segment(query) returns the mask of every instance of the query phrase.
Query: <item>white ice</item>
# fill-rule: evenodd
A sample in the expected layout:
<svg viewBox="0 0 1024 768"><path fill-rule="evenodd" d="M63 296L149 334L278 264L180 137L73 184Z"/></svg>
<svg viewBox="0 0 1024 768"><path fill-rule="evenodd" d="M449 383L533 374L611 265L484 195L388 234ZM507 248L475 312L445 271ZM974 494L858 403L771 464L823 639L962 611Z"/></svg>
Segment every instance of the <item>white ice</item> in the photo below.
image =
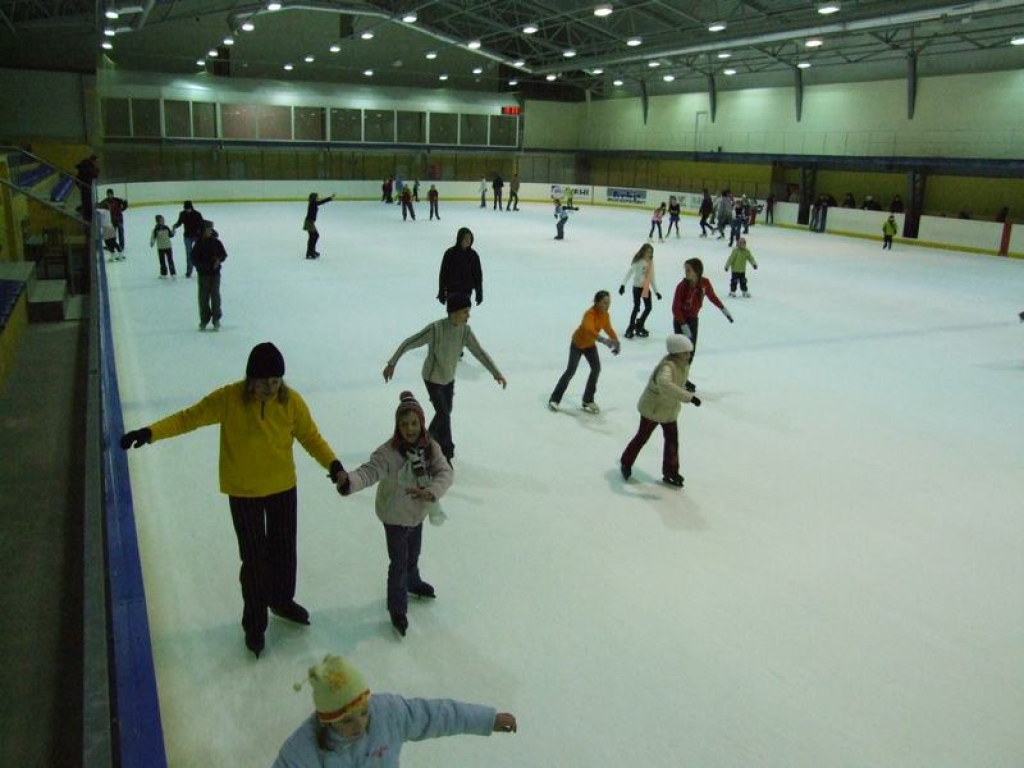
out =
<svg viewBox="0 0 1024 768"><path fill-rule="evenodd" d="M441 200L442 221L402 222L397 205L334 202L320 209L320 261L304 260L303 203L196 205L216 226L229 254L223 273L224 328L198 333L195 280L185 280L181 235L174 240L178 279L160 280L149 236L156 212L174 221L176 204L128 210L128 261L107 265L125 424L133 429L193 403L220 385L242 378L249 348L270 339L286 356L288 383L305 397L324 436L349 468L356 466L390 435L399 392L410 388L432 413L420 375L423 349L404 357L389 385L380 373L399 341L444 314L434 297L440 258L461 225L473 229L484 270L484 304L474 307L470 325L510 382L504 392L470 354L459 367L454 412L456 482L443 503L450 520L441 528L425 527L422 573L439 590L436 602L411 604L409 635L400 641L389 627L384 601L387 554L371 491L342 500L314 461L296 444L299 485L299 583L297 597L313 614L308 629L271 619L265 654L257 662L243 646L237 551L226 498L217 491L218 433L210 428L131 452L130 463L166 743L173 768L270 765L283 741L312 709L309 692L291 688L326 651L348 655L376 690L488 703L519 717L519 735L451 738L405 746L403 766L804 767L1020 766L1024 755L1024 457L1024 330L1015 317L1024 306L1024 262L861 240L756 225L748 238L761 269L749 272L752 299L727 299L726 245L697 237L696 219L684 218L684 237L654 245L659 289L648 338L625 341L617 359L601 346L600 416L577 410L588 368L583 361L558 413L547 411L547 398L565 364L570 336L597 289L612 289L614 326L623 333L631 306L616 290L649 225L647 212L587 207L570 218L565 242L555 242L551 206L526 203L518 213ZM661 434L655 433L625 484L617 460L638 425L637 399L671 329L670 303L685 257L700 256L736 323L705 302L693 375L704 404L680 415L682 491L660 484Z"/></svg>

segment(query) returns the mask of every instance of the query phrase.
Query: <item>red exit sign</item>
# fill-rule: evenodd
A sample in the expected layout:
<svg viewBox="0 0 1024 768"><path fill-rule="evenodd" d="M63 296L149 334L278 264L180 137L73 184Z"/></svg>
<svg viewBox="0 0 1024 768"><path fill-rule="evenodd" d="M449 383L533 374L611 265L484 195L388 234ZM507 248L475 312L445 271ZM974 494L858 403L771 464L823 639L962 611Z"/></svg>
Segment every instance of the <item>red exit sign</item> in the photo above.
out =
<svg viewBox="0 0 1024 768"><path fill-rule="evenodd" d="M501 106L501 115L520 115L522 111L522 107L518 106Z"/></svg>

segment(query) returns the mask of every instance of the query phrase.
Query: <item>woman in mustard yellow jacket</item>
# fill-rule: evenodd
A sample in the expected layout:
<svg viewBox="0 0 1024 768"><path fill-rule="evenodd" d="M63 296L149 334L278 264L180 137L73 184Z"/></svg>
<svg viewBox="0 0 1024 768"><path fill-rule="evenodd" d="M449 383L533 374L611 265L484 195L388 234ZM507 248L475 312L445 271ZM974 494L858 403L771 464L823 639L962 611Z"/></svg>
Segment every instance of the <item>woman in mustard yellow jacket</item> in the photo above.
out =
<svg viewBox="0 0 1024 768"><path fill-rule="evenodd" d="M279 350L267 341L253 348L248 359L245 379L219 388L194 405L158 421L148 427L127 432L120 440L123 450L180 435L208 425L220 424L219 478L221 491L228 496L242 564L240 578L244 607L242 622L247 647L258 658L263 649L268 609L276 615L298 624L309 624L309 613L294 600L296 580L297 481L292 447L295 440L335 478L344 467L319 432L302 397L284 384L285 362Z"/></svg>

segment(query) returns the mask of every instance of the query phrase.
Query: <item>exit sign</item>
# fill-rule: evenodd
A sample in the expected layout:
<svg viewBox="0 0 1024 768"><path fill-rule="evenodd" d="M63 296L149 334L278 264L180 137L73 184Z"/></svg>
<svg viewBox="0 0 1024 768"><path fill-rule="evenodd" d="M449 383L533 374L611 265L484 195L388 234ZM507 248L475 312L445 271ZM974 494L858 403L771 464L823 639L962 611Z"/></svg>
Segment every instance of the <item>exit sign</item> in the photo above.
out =
<svg viewBox="0 0 1024 768"><path fill-rule="evenodd" d="M501 106L501 115L520 115L522 111L522 107L518 106Z"/></svg>

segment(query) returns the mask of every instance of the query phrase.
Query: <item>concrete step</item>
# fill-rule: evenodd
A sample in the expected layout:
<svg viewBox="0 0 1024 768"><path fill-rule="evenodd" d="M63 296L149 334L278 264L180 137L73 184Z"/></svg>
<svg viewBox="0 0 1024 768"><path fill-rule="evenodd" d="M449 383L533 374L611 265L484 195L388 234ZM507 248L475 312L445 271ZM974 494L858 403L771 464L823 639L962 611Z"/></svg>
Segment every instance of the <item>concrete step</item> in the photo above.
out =
<svg viewBox="0 0 1024 768"><path fill-rule="evenodd" d="M64 312L65 300L68 294L67 280L33 280L28 287L28 316L30 322L58 322L65 319Z"/></svg>

